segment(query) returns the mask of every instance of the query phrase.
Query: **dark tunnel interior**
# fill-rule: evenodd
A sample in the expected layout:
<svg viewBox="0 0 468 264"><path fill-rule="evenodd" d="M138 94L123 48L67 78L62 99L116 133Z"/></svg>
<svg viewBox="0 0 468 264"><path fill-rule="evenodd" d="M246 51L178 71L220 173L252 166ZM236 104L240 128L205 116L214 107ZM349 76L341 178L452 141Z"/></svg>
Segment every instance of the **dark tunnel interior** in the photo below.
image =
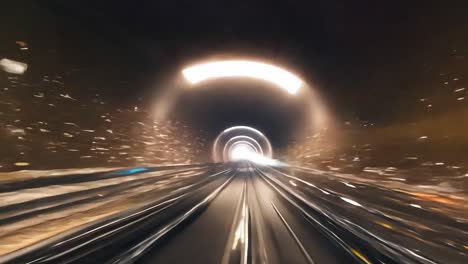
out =
<svg viewBox="0 0 468 264"><path fill-rule="evenodd" d="M296 0L100 0L2 0L0 6L0 264L35 263L124 264L133 263L224 264L243 263L352 264L401 263L428 264L467 264L468 260L468 1L453 0L402 1Z"/></svg>

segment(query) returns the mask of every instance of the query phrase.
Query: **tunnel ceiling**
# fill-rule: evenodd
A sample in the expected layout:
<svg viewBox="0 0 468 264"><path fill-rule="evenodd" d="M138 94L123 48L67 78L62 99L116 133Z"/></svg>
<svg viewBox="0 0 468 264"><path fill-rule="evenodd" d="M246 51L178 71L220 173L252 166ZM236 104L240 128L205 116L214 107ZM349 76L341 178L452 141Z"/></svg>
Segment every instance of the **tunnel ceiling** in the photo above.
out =
<svg viewBox="0 0 468 264"><path fill-rule="evenodd" d="M219 80L200 85L197 89L189 88L181 94L174 106L171 114L191 125L207 132L211 138L215 137L224 129L232 126L241 125L254 127L264 132L270 139L275 148L280 148L285 146L298 129L302 127L308 115L307 101L302 98L293 96L281 90L277 89L270 84L256 81L235 79L237 80Z"/></svg>
<svg viewBox="0 0 468 264"><path fill-rule="evenodd" d="M439 5L439 1L430 1L423 6L400 1L382 4L374 1L365 1L359 4L347 1L301 1L292 3L287 1L252 1L238 5L233 1L204 1L195 3L191 1L138 1L137 5L127 1L64 1L52 0L34 4L26 10L20 2L8 1L7 5L18 6L11 13L11 17L21 16L25 19L20 23L14 19L8 19L1 26L5 37L11 38L11 46L4 50L16 49L15 40L26 37L34 46L30 62L35 64L30 71L49 69L54 72L57 63L71 73L68 79L75 84L71 88L77 93L99 90L100 94L131 104L146 91L142 88L147 80L153 78L166 78L168 68L172 69L189 60L224 52L235 52L269 58L297 67L305 77L320 81L328 100L339 109L339 114L349 119L387 121L393 117L405 117L422 113L414 102L429 91L438 89L442 84L438 78L440 71L449 72L444 66L453 60L461 64L466 40L465 29L460 26L466 18L465 9L447 5ZM16 26L20 26L26 34L15 33ZM398 102L402 113L393 109ZM34 30L36 24L41 24L41 30ZM174 12L182 19L174 19Z"/></svg>

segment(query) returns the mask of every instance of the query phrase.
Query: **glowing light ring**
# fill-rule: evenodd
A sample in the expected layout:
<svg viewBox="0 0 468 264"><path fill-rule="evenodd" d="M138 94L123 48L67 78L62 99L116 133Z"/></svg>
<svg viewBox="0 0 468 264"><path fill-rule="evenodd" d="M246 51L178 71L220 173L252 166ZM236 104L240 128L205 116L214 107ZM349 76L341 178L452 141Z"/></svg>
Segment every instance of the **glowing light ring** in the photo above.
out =
<svg viewBox="0 0 468 264"><path fill-rule="evenodd" d="M257 157L263 157L257 153L250 145L243 143L238 143L240 144L235 143L230 151L229 156L229 160L231 161L248 160L252 161L256 160Z"/></svg>
<svg viewBox="0 0 468 264"><path fill-rule="evenodd" d="M254 144L250 142L241 140L242 141L235 141L235 142L230 144L229 149L225 152L227 153L235 146L239 144L244 144L248 145L257 153L262 155L263 154L263 150ZM227 145L226 143L225 149L227 149Z"/></svg>
<svg viewBox="0 0 468 264"><path fill-rule="evenodd" d="M242 135L240 136L236 136L229 139L224 145L223 152L222 150L223 156L223 160L226 160L228 156L229 151L231 151L227 149L234 144L235 144L238 142L248 142L253 145L257 153L258 153L261 155L263 155L263 150L260 144L254 138L247 136Z"/></svg>
<svg viewBox="0 0 468 264"><path fill-rule="evenodd" d="M258 130L248 126L235 126L224 130L223 133L226 133L241 129L250 131L264 137L265 135L261 132Z"/></svg>
<svg viewBox="0 0 468 264"><path fill-rule="evenodd" d="M272 148L271 144L265 135L260 131L251 127L247 126L235 126L224 130L223 133L227 133L232 132L238 130L246 130L251 132L257 135L261 138L265 139L265 143L267 144L267 150L264 152L271 152L272 154Z"/></svg>
<svg viewBox="0 0 468 264"><path fill-rule="evenodd" d="M272 146L267 137L262 133L256 129L250 127L244 126L237 126L226 129L218 135L214 142L212 152L214 162L224 162L229 161L229 154L230 146L239 142L246 141L252 145L254 151L259 154L260 157L271 158L273 154Z"/></svg>
<svg viewBox="0 0 468 264"><path fill-rule="evenodd" d="M182 72L186 80L193 84L196 84L206 80L213 79L231 77L244 77L258 79L270 82L291 94L296 94L303 84L303 81L292 73L281 68L273 65L255 61L243 60L226 60L224 61L218 61L199 64L186 68Z"/></svg>
<svg viewBox="0 0 468 264"><path fill-rule="evenodd" d="M243 141L237 141L229 147L229 149L227 153L227 160L232 160L233 156L232 158L235 148L236 148L240 146L244 146L249 148L254 152L259 155L262 156L255 147L254 145L249 142Z"/></svg>
<svg viewBox="0 0 468 264"><path fill-rule="evenodd" d="M257 149L254 144L251 143L246 141L238 141L233 143L228 147L230 148L226 148L227 150L224 157L228 158L231 152L234 147L240 144L248 145L250 147L257 153L258 153L260 156L262 152Z"/></svg>

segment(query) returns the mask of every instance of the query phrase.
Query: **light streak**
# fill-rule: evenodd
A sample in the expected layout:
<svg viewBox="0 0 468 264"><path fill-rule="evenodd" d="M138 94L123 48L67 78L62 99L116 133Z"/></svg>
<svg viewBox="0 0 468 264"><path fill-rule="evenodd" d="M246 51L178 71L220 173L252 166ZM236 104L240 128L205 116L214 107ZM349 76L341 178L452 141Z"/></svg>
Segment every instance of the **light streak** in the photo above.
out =
<svg viewBox="0 0 468 264"><path fill-rule="evenodd" d="M218 61L199 64L185 68L182 72L186 80L193 84L197 84L206 80L213 79L231 77L244 77L258 79L270 82L275 84L289 93L295 95L303 84L303 81L292 73L281 68L270 64L255 61L243 60L226 60L224 61Z"/></svg>
<svg viewBox="0 0 468 264"><path fill-rule="evenodd" d="M1 68L6 72L14 74L24 74L28 67L29 66L25 63L4 58L0 60L0 68Z"/></svg>
<svg viewBox="0 0 468 264"><path fill-rule="evenodd" d="M361 207L363 206L359 203L349 198L344 197L340 197L342 200L346 202L355 206Z"/></svg>

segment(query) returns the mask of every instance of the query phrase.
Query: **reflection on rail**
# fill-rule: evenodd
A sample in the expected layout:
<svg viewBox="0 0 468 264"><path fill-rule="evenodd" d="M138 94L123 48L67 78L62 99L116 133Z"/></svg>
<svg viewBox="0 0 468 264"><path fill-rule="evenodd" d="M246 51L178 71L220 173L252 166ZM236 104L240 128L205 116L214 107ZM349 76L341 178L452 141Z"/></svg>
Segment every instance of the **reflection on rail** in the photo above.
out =
<svg viewBox="0 0 468 264"><path fill-rule="evenodd" d="M440 213L442 206L437 199L424 200L423 196L332 176L300 168L284 166L277 168L244 162L231 163L182 165L159 167L147 167L82 173L78 172L62 175L12 179L2 185L0 211L1 263L152 263L156 262L197 263L425 263L466 263L468 255L468 232L466 219L456 215Z"/></svg>

